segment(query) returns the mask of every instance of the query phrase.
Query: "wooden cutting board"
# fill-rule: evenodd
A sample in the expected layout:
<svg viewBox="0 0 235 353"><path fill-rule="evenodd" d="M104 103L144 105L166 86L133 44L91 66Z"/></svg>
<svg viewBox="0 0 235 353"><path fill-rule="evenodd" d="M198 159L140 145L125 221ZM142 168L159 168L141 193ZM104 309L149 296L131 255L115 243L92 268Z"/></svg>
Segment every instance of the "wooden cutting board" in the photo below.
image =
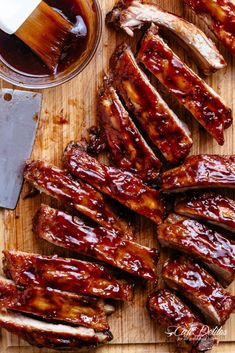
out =
<svg viewBox="0 0 235 353"><path fill-rule="evenodd" d="M108 67L109 59L117 44L123 41L129 42L134 50L137 38L131 39L125 35L107 28L104 23L102 38L97 53L87 68L76 78L60 87L44 91L42 112L32 157L48 161L60 167L62 152L69 141L79 139L86 134L86 129L96 123L96 94L104 72ZM143 285L138 285L133 303L121 305L110 319L110 326L115 338L110 345L98 349L98 352L112 353L131 352L135 353L152 352L166 353L175 351L174 345L166 343L166 337L159 328L150 319L145 306L148 289ZM42 202L56 206L57 202L42 194L30 199L24 199L28 192L28 186L24 185L16 211L0 211L0 250L7 249L16 249L29 252L37 252L43 254L49 254L70 255L65 251L55 247L35 237L32 232L32 218ZM194 143L191 154L206 153L235 154L235 131L234 127L226 131L226 144L220 148L183 108L179 107L158 85L152 77L151 79L181 119L186 121L191 130ZM207 78L206 80L234 109L235 99L235 61L221 45L216 43L228 62L227 68ZM35 353L40 351L36 348L32 348L14 336L2 331L0 347L0 353ZM144 245L156 245L156 228L150 221L136 216L136 229L138 241ZM160 0L156 2L167 10L183 16L200 26L210 37L214 37L197 18L178 0ZM226 335L221 338L222 342L219 347L214 349L214 353L235 353L235 315L232 315L225 327ZM173 40L169 40L169 44L181 57L185 62L197 72L197 68L190 58ZM104 19L106 13L113 7L115 0L100 0ZM1 82L1 87L11 87L8 83ZM230 288L235 295L235 284ZM43 353L50 352L46 349L42 349Z"/></svg>

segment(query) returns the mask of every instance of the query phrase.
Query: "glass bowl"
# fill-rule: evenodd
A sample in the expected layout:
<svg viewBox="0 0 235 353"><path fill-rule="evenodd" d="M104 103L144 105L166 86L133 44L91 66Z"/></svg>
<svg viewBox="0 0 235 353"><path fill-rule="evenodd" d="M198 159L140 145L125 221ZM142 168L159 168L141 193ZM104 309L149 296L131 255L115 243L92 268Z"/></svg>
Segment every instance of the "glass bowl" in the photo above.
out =
<svg viewBox="0 0 235 353"><path fill-rule="evenodd" d="M79 74L89 63L93 57L96 51L100 41L102 30L102 15L100 6L98 0L82 0L83 6L86 6L87 13L89 14L86 19L89 30L88 31L88 35L87 44L86 48L79 58L73 62L67 67L62 71L54 75L33 75L27 74L17 70L2 59L0 52L0 78L12 84L23 88L34 89L44 89L54 87L62 84L70 80ZM81 4L81 0L72 0L76 3Z"/></svg>

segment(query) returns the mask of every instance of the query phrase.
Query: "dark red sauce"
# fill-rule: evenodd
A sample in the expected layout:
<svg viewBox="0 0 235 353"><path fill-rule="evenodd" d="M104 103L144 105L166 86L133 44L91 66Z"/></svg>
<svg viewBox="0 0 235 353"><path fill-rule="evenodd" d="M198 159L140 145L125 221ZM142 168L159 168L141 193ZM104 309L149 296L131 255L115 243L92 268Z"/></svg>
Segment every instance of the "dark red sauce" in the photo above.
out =
<svg viewBox="0 0 235 353"><path fill-rule="evenodd" d="M88 27L85 13L81 6L74 0L45 0L45 2L63 15L63 16L74 24L74 29L68 42L68 44L65 48L58 66L56 73L64 71L67 68L74 62L78 60L87 47L88 37ZM0 30L0 59L16 71L32 76L47 76L51 74L48 68L37 55L32 52L30 48L14 35L9 35Z"/></svg>
<svg viewBox="0 0 235 353"><path fill-rule="evenodd" d="M201 14L203 13L210 14L217 25L221 25L225 28L224 29L234 34L235 34L235 25L234 21L235 17L235 5L231 2L233 1L223 0L210 1L200 0L185 0L196 12Z"/></svg>

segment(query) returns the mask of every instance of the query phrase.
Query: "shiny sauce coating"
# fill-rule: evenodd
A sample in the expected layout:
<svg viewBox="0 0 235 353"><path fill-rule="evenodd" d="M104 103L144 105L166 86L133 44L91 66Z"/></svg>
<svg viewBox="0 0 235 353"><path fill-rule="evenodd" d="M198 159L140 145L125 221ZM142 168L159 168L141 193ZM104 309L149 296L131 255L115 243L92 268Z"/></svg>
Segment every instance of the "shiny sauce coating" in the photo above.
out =
<svg viewBox="0 0 235 353"><path fill-rule="evenodd" d="M84 255L90 256L137 276L151 280L156 280L157 276L156 267L158 262L159 256L157 249L151 249L125 239L118 233L114 230L109 230L103 227L95 227L89 226L77 217L72 216L65 212L50 208L49 206L42 206L35 219L34 229L35 233L40 237L54 244L68 249Z"/></svg>
<svg viewBox="0 0 235 353"><path fill-rule="evenodd" d="M17 284L25 287L32 286L49 287L73 293L79 293L87 295L94 295L99 297L116 299L119 300L128 300L132 299L132 284L131 284L124 280L118 280L107 270L102 266L92 263L74 259L62 258L55 256L44 256L24 253L4 251L4 271L6 275L14 280Z"/></svg>

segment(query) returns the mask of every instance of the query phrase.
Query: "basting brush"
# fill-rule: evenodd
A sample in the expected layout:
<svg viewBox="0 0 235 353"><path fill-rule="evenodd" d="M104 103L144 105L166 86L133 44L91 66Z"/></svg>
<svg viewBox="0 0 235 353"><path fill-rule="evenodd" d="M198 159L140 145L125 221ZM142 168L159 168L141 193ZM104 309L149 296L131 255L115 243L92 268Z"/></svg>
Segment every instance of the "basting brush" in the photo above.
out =
<svg viewBox="0 0 235 353"><path fill-rule="evenodd" d="M9 34L14 34L36 53L52 72L55 72L63 50L73 26L70 22L43 1L39 0L0 0L0 29Z"/></svg>

